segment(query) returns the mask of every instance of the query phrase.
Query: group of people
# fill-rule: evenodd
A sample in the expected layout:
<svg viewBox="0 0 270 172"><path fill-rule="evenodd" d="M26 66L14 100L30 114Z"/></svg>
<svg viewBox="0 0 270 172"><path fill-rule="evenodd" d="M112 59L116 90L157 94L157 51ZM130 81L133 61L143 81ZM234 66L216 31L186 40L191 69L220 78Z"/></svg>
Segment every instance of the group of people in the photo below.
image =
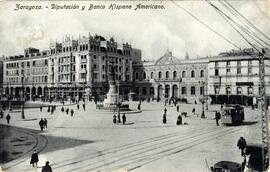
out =
<svg viewBox="0 0 270 172"><path fill-rule="evenodd" d="M182 114L178 115L176 122L176 125L182 125L183 124L182 115L186 117L186 112L182 112ZM162 119L163 124L166 124L167 122L167 111L166 107L164 108L163 121ZM177 106L177 112L179 112L179 106Z"/></svg>
<svg viewBox="0 0 270 172"><path fill-rule="evenodd" d="M34 150L33 154L31 156L30 165L31 163L33 167L37 167L37 166L39 159L37 152ZM45 166L43 166L41 172L52 172L52 169L50 165L49 166L49 161L46 161L45 164Z"/></svg>
<svg viewBox="0 0 270 172"><path fill-rule="evenodd" d="M114 124L119 123L121 123L121 117L119 112L116 119L116 115L114 114L113 118L113 122ZM122 122L124 126L126 123L126 116L124 113L122 116Z"/></svg>
<svg viewBox="0 0 270 172"><path fill-rule="evenodd" d="M47 130L47 119L46 118L42 119L41 117L41 121L40 119L39 124L41 131L44 131L42 130L46 128Z"/></svg>
<svg viewBox="0 0 270 172"><path fill-rule="evenodd" d="M74 115L74 110L73 109L69 110L68 106L65 111L64 107L62 107L61 110L61 112L65 113L64 112L68 115L70 110L71 117L75 116Z"/></svg>

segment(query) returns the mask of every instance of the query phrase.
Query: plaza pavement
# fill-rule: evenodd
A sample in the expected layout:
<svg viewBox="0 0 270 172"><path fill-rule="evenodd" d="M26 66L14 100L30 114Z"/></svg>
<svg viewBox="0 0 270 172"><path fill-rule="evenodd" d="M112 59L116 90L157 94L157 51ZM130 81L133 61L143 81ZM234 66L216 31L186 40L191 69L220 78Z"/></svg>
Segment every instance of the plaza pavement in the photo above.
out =
<svg viewBox="0 0 270 172"><path fill-rule="evenodd" d="M20 131L34 135L37 144L27 151L23 153L21 157L7 163L1 165L5 172L32 172L41 171L41 167L48 160L51 164L54 172L85 171L125 171L148 172L209 172L208 167L221 160L227 160L241 163L242 159L240 155L240 151L236 145L240 136L245 137L248 143L260 143L261 138L260 121L260 114L258 110L245 109L246 119L245 125L237 126L216 126L214 118L214 110L220 109L220 106L209 106L209 111L206 112L206 120L191 114L192 107L196 107L196 113L201 114L202 104L180 104L180 111L188 112L188 117L182 119L187 125L177 126L176 121L178 114L175 107L171 106L167 106L167 124L162 124L162 119L164 107L164 103L148 102L142 102L142 113L138 113L126 114L127 120L126 125L118 124L113 124L112 120L113 112L108 112L100 110L96 110L93 102L86 103L86 111L83 110L81 105L78 111L75 105L70 105L65 107L73 108L75 112L73 117L61 112L59 106L52 116L45 107L41 113L38 108L25 110L26 120L20 119L20 112L11 113L11 126L17 127L14 131ZM35 148L39 153L39 159L38 168L34 168L29 164L31 153ZM48 129L40 133L38 123L41 117L48 119ZM138 102L132 102L131 108L136 109ZM1 119L0 124L6 124L6 119Z"/></svg>

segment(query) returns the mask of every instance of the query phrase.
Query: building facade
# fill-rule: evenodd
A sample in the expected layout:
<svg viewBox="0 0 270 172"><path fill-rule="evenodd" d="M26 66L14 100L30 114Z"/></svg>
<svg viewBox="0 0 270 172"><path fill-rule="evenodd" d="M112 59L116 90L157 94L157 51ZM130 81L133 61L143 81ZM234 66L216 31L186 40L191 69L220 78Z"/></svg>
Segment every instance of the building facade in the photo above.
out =
<svg viewBox="0 0 270 172"><path fill-rule="evenodd" d="M258 104L260 97L260 89L259 66L259 62L258 60L259 54L252 49L245 49L241 50L235 50L228 52L221 53L213 58L209 59L208 70L209 79L208 88L209 95L214 103L221 103L238 104L247 105ZM265 67L265 88L267 97L269 102L270 90L270 81L269 54L269 50L265 49L264 59Z"/></svg>
<svg viewBox="0 0 270 172"><path fill-rule="evenodd" d="M165 54L156 61L150 62L142 62L139 64L134 65L135 92L139 97L146 98L162 99L179 98L184 98L191 102L198 102L202 100L207 93L207 84L208 70L207 72L208 58L194 59L189 59L188 56L184 59L179 59L173 56L171 52L167 51Z"/></svg>
<svg viewBox="0 0 270 172"><path fill-rule="evenodd" d="M127 43L116 43L113 38L107 41L104 37L96 35L94 36L90 35L87 37L83 37L76 40L69 36L66 36L61 43L55 42L51 42L48 50L40 52L38 49L32 48L26 49L24 55L12 56L4 61L4 81L3 85L4 89L4 95L15 97L19 97L23 91L28 99L38 98L55 99L65 99L72 98L81 99L83 98L91 100L92 96L103 95L108 91L108 81L112 78L111 73L111 68L115 67L115 77L122 93L127 93L132 86L133 82L133 67L132 69L133 58L138 61L141 57L140 49L132 49L131 45Z"/></svg>

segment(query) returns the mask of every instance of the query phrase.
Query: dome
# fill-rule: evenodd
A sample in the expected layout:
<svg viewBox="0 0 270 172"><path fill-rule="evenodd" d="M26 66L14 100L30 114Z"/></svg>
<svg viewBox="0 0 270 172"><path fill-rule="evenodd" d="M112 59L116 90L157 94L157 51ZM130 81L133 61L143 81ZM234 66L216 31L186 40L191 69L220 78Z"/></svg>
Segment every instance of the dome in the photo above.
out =
<svg viewBox="0 0 270 172"><path fill-rule="evenodd" d="M155 65L165 65L176 64L180 64L180 60L177 58L173 56L172 57L172 52L171 52L167 50L166 53L155 62Z"/></svg>

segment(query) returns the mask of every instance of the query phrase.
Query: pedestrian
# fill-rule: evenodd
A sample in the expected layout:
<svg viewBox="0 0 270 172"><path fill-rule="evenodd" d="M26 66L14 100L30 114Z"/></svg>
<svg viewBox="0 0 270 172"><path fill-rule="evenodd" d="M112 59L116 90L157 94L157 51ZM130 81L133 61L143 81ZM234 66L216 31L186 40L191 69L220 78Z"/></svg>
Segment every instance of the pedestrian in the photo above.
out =
<svg viewBox="0 0 270 172"><path fill-rule="evenodd" d="M48 129L47 128L47 121L45 117L44 119L44 128Z"/></svg>
<svg viewBox="0 0 270 172"><path fill-rule="evenodd" d="M126 122L126 117L124 113L122 116L122 121L124 126Z"/></svg>
<svg viewBox="0 0 270 172"><path fill-rule="evenodd" d="M41 121L40 119L39 124L41 131L43 131L44 123L43 119L41 117Z"/></svg>
<svg viewBox="0 0 270 172"><path fill-rule="evenodd" d="M68 116L69 110L69 108L66 109L66 113Z"/></svg>
<svg viewBox="0 0 270 172"><path fill-rule="evenodd" d="M165 116L167 114L167 110L165 106L164 112Z"/></svg>
<svg viewBox="0 0 270 172"><path fill-rule="evenodd" d="M77 110L79 110L79 104L77 104Z"/></svg>
<svg viewBox="0 0 270 172"><path fill-rule="evenodd" d="M64 112L64 107L62 107L61 110L61 112Z"/></svg>
<svg viewBox="0 0 270 172"><path fill-rule="evenodd" d="M166 118L166 114L164 112L163 119L163 124L166 124L167 120Z"/></svg>
<svg viewBox="0 0 270 172"><path fill-rule="evenodd" d="M0 112L0 118L3 118L4 114L2 110Z"/></svg>
<svg viewBox="0 0 270 172"><path fill-rule="evenodd" d="M246 140L242 137L240 137L240 139L238 141L237 145L238 147L241 151L241 156L245 156L245 153L244 152L247 146Z"/></svg>
<svg viewBox="0 0 270 172"><path fill-rule="evenodd" d="M42 112L42 106L40 106L40 112Z"/></svg>
<svg viewBox="0 0 270 172"><path fill-rule="evenodd" d="M51 109L51 116L53 114L54 110L53 106Z"/></svg>
<svg viewBox="0 0 270 172"><path fill-rule="evenodd" d="M197 104L197 103L196 99L194 103Z"/></svg>
<svg viewBox="0 0 270 172"><path fill-rule="evenodd" d="M48 106L47 112L50 112L50 106Z"/></svg>
<svg viewBox="0 0 270 172"><path fill-rule="evenodd" d="M182 125L182 116L180 114L177 119L177 123L175 124L179 125Z"/></svg>
<svg viewBox="0 0 270 172"><path fill-rule="evenodd" d="M117 116L118 120L118 123L121 123L121 119L120 114L119 112Z"/></svg>
<svg viewBox="0 0 270 172"><path fill-rule="evenodd" d="M219 112L217 110L215 114L216 125L219 126L219 120L221 117Z"/></svg>
<svg viewBox="0 0 270 172"><path fill-rule="evenodd" d="M195 108L193 108L192 111L193 115L195 115Z"/></svg>
<svg viewBox="0 0 270 172"><path fill-rule="evenodd" d="M37 168L37 164L39 160L38 155L35 150L34 151L31 157L30 164L32 164L33 168L35 165Z"/></svg>
<svg viewBox="0 0 270 172"><path fill-rule="evenodd" d="M177 105L177 112L179 112L179 105Z"/></svg>
<svg viewBox="0 0 270 172"><path fill-rule="evenodd" d="M113 123L116 124L116 115L114 113L113 118Z"/></svg>
<svg viewBox="0 0 270 172"><path fill-rule="evenodd" d="M71 117L73 117L74 112L72 108L70 112L71 112Z"/></svg>
<svg viewBox="0 0 270 172"><path fill-rule="evenodd" d="M204 112L204 110L201 115L201 118L206 118Z"/></svg>
<svg viewBox="0 0 270 172"><path fill-rule="evenodd" d="M49 166L49 161L46 161L45 166L43 166L41 172L52 172L52 169L50 165Z"/></svg>
<svg viewBox="0 0 270 172"><path fill-rule="evenodd" d="M141 104L139 102L137 109L140 110L141 110Z"/></svg>
<svg viewBox="0 0 270 172"><path fill-rule="evenodd" d="M8 114L7 114L6 118L8 125L10 122L11 116Z"/></svg>
<svg viewBox="0 0 270 172"><path fill-rule="evenodd" d="M85 112L85 103L83 103L83 108Z"/></svg>

